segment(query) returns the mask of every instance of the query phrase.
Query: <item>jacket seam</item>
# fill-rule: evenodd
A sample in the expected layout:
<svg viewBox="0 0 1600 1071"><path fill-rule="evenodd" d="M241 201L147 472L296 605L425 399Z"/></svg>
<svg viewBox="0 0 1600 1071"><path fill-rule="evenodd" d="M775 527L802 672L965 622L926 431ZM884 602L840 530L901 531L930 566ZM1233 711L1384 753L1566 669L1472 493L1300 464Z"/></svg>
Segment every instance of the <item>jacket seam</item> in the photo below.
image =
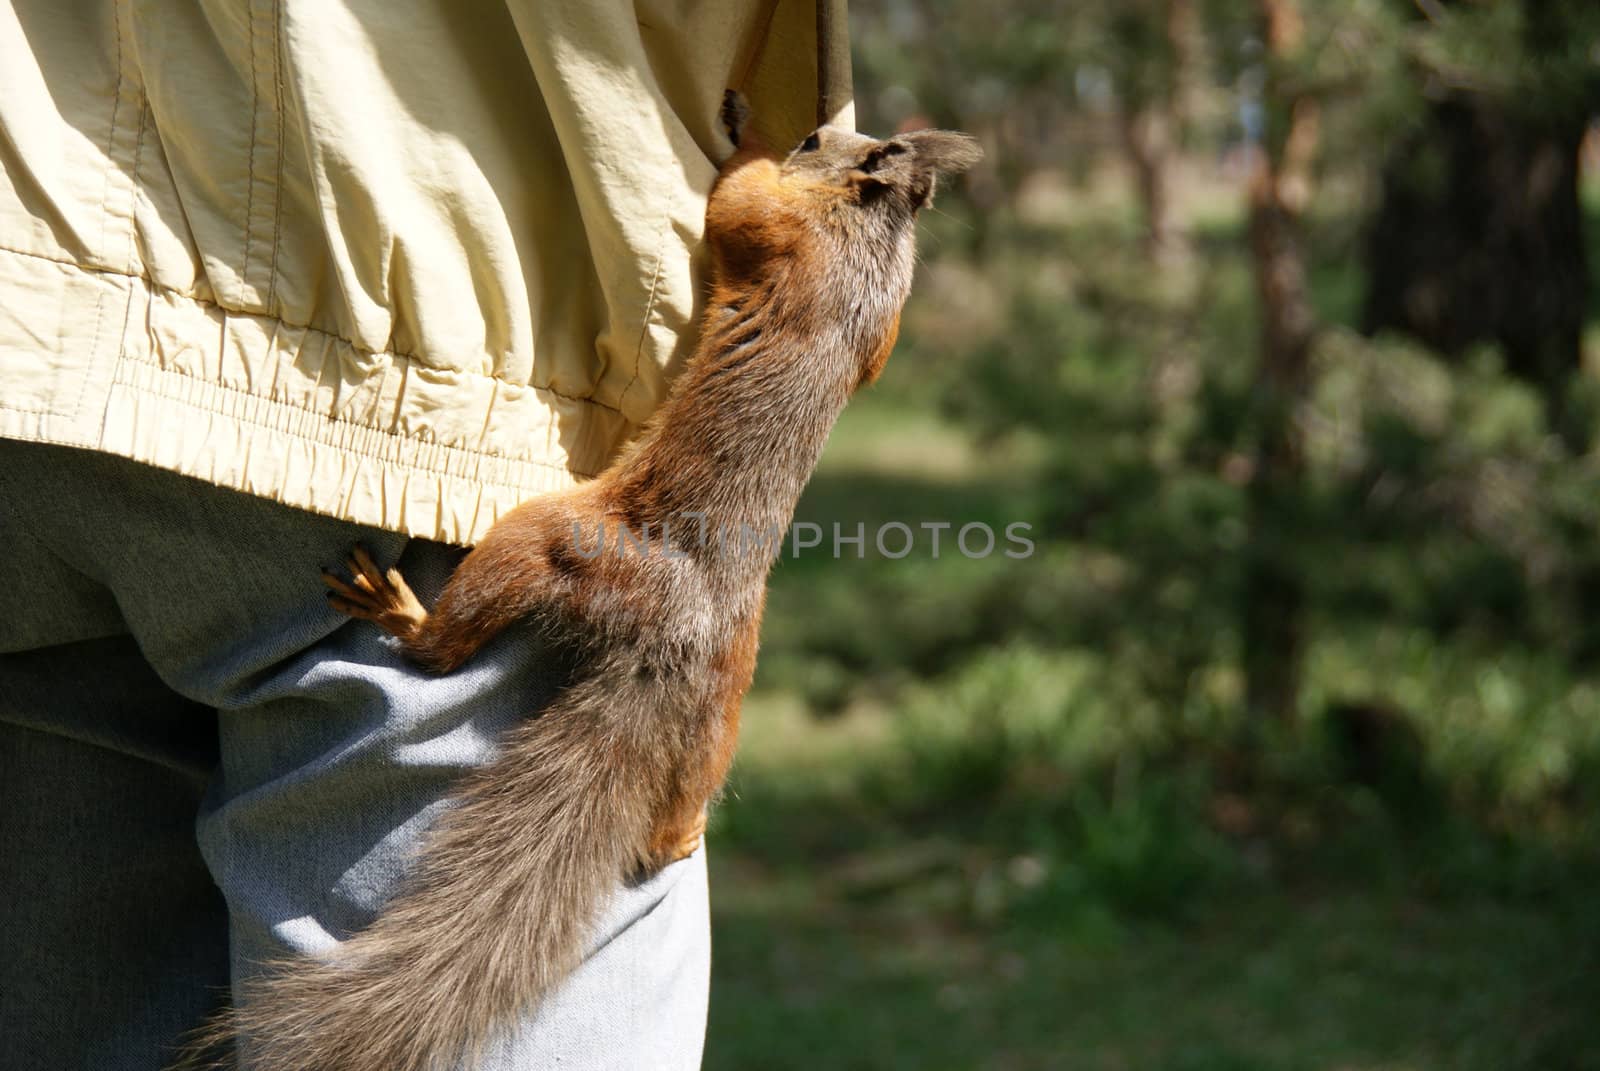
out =
<svg viewBox="0 0 1600 1071"><path fill-rule="evenodd" d="M266 309L272 310L276 303L276 286L278 279L278 262L281 244L281 230L283 201L284 143L285 122L283 100L282 19L282 4L274 1L272 33L272 64L276 133L275 141L276 161L273 191L274 207Z"/></svg>
<svg viewBox="0 0 1600 1071"><path fill-rule="evenodd" d="M100 226L97 254L108 259L107 238L111 184L114 176L117 172L115 150L118 115L124 94L123 29L120 4L112 2L112 26L116 49L116 72L115 89L106 146L106 169L99 208ZM94 327L91 339L88 358L91 362L97 358L101 342L106 294L102 292L97 295ZM90 376L84 375L69 412L53 414L77 423L89 390Z"/></svg>
<svg viewBox="0 0 1600 1071"><path fill-rule="evenodd" d="M570 402L590 405L626 418L626 414L618 407L592 398L565 394L552 387L530 383L520 383L498 375L478 373L466 369L441 367L416 354L398 350L374 350L333 331L306 324L299 324L271 314L235 308L157 283L144 275L105 265L85 265L76 261L11 247L0 242L0 252L68 267L87 273L110 275L140 281L152 291L172 295L205 307L215 308L226 314L261 318L293 330L309 332L342 342L363 354L405 358L425 370L496 381L517 388L539 391Z"/></svg>
<svg viewBox="0 0 1600 1071"><path fill-rule="evenodd" d="M146 101L141 100L139 111L139 122L135 142L131 173L131 182L130 217L137 216L139 194L142 187L140 175L140 168L142 164L142 151L150 110ZM127 261L131 272L142 258L138 258L137 239L138 230L136 219L130 218L130 225L128 229L128 240Z"/></svg>
<svg viewBox="0 0 1600 1071"><path fill-rule="evenodd" d="M248 24L251 116L247 157L247 195L243 226L243 248L238 280L238 304L245 306L250 289L249 271L253 226L253 212L257 180L255 165L260 102L258 69L256 56L257 40L255 4L247 2L244 14Z"/></svg>
<svg viewBox="0 0 1600 1071"><path fill-rule="evenodd" d="M477 460L485 459L500 464L539 466L586 479L592 478L597 474L555 462L533 458L520 458L410 437L389 429L363 425L334 416L327 416L325 421L363 433L383 436L402 444L414 444L425 450L447 451ZM244 414L217 412L179 394L158 387L139 385L120 378L117 385L131 392L156 397L205 412L220 419L250 426L336 451L350 452L336 444ZM463 480L484 486L495 486L526 490L524 484L482 478L418 460L353 453L355 457L381 462L394 462L427 474ZM212 389L239 396L247 400L306 413L315 412L257 396L223 384L200 381ZM166 369L159 369L169 375L183 375Z"/></svg>
<svg viewBox="0 0 1600 1071"><path fill-rule="evenodd" d="M656 261L651 284L644 310L640 332L634 357L632 376L619 397L618 402L618 411L622 412L629 393L640 377L644 346L649 334L650 323L655 309L659 284L662 272L666 247L666 234L669 224L664 220L657 238Z"/></svg>
<svg viewBox="0 0 1600 1071"><path fill-rule="evenodd" d="M112 26L115 45L115 87L106 143L106 167L99 206L100 228L97 252L102 256L107 256L106 244L111 181L116 172L115 149L119 110L122 102L124 78L121 5L114 0L112 7Z"/></svg>

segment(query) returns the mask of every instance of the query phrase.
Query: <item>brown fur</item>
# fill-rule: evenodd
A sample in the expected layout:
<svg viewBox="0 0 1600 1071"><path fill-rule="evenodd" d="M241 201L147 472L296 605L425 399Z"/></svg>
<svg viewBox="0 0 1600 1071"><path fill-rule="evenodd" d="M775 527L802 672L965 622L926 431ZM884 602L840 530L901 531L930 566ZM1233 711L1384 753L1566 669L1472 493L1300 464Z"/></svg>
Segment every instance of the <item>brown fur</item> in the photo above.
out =
<svg viewBox="0 0 1600 1071"><path fill-rule="evenodd" d="M284 963L242 994L239 1007L202 1039L214 1052L235 1038L247 1065L260 1071L436 1071L471 1057L497 1028L530 1009L581 959L590 928L612 885L629 874L654 871L693 847L734 754L741 700L753 676L767 572L832 424L853 390L877 376L889 354L911 278L915 213L931 196L935 173L968 167L979 154L967 137L933 130L886 141L825 129L784 159L746 142L725 165L708 201L707 234L715 260L700 344L637 446L591 484L526 503L502 519L458 567L431 613L424 610L396 570L383 571L358 547L347 579L327 576L336 607L391 631L412 659L434 672L449 672L514 622L531 622L572 647L579 668L573 682L545 711L510 733L497 760L466 779L426 840L413 877L377 920L325 960ZM599 520L652 535L651 552L587 556ZM703 514L708 532L779 532L780 542L747 554L700 537L699 522L685 515ZM736 142L743 111L732 97L727 117Z"/></svg>

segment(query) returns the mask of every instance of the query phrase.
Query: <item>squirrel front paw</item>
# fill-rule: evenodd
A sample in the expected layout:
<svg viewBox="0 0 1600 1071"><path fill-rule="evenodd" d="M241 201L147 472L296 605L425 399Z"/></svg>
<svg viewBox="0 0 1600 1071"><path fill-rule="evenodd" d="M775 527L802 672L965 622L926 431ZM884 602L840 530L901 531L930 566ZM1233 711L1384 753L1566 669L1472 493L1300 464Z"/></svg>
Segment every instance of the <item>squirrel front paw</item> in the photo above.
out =
<svg viewBox="0 0 1600 1071"><path fill-rule="evenodd" d="M743 132L750 118L751 109L743 94L733 89L726 89L720 112L720 118L731 142L736 148L740 146Z"/></svg>
<svg viewBox="0 0 1600 1071"><path fill-rule="evenodd" d="M679 818L661 824L652 832L642 869L634 876L642 879L660 871L671 864L691 857L702 846L708 823L708 808L702 805L695 815L686 822Z"/></svg>
<svg viewBox="0 0 1600 1071"><path fill-rule="evenodd" d="M333 608L350 616L374 622L391 635L404 640L414 635L428 617L427 612L397 569L381 570L364 545L356 544L345 565L351 577L348 582L327 568L322 570L322 580L329 590L327 597Z"/></svg>

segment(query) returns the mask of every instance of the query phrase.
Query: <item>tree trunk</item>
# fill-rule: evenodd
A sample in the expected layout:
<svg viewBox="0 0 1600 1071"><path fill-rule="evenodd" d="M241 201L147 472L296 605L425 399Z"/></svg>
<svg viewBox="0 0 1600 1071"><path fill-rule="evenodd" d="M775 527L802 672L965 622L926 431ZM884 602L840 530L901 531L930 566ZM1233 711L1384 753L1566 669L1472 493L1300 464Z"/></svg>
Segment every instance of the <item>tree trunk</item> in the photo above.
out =
<svg viewBox="0 0 1600 1071"><path fill-rule="evenodd" d="M1132 171L1144 221L1144 247L1146 255L1159 266L1186 263L1190 251L1187 234L1174 209L1172 197L1172 171L1187 125L1198 65L1199 25L1194 0L1150 0L1122 12L1128 49L1139 54L1130 70L1124 71L1119 126L1122 143Z"/></svg>
<svg viewBox="0 0 1600 1071"><path fill-rule="evenodd" d="M1245 563L1243 633L1247 702L1253 720L1291 718L1297 703L1303 646L1304 592L1295 542L1304 456L1303 432L1298 417L1309 386L1310 354L1317 324L1308 294L1300 221L1311 192L1311 170L1319 139L1320 115L1317 102L1285 90L1280 68L1299 50L1303 27L1294 0L1258 0L1271 67L1263 89L1263 103L1269 120L1265 140L1255 151L1248 193L1250 245L1260 314L1257 451L1248 491L1251 532Z"/></svg>
<svg viewBox="0 0 1600 1071"><path fill-rule="evenodd" d="M1391 152L1382 175L1382 201L1366 243L1369 286L1363 316L1364 330L1398 329L1451 356L1482 340L1500 344L1508 370L1535 386L1542 394L1549 424L1575 451L1587 448L1584 430L1565 405L1569 381L1582 368L1582 334L1590 285L1580 199L1581 149L1592 111L1600 107L1600 77L1592 68L1581 84L1569 84L1580 6L1522 0L1523 30L1520 41L1508 42L1532 77L1509 90L1454 88L1430 104L1421 127Z"/></svg>
<svg viewBox="0 0 1600 1071"><path fill-rule="evenodd" d="M1508 370L1540 389L1552 428L1569 437L1574 434L1564 405L1568 379L1581 368L1583 323L1589 284L1579 197L1580 152L1586 125L1581 115L1565 119L1533 116L1479 94L1459 92L1431 105L1422 128L1395 149L1382 174L1382 201L1367 240L1368 286L1363 317L1363 330L1397 329L1450 356L1486 340L1501 345Z"/></svg>
<svg viewBox="0 0 1600 1071"><path fill-rule="evenodd" d="M1186 144L1202 77L1203 30L1196 0L1166 0L1164 32L1171 65L1170 84L1170 110L1174 126L1174 138L1180 146Z"/></svg>
<svg viewBox="0 0 1600 1071"><path fill-rule="evenodd" d="M1158 265L1180 262L1187 258L1186 237L1176 223L1170 198L1171 142L1171 118L1163 104L1151 104L1137 110L1123 110L1120 123L1123 143L1133 172L1144 221L1144 249L1147 256Z"/></svg>

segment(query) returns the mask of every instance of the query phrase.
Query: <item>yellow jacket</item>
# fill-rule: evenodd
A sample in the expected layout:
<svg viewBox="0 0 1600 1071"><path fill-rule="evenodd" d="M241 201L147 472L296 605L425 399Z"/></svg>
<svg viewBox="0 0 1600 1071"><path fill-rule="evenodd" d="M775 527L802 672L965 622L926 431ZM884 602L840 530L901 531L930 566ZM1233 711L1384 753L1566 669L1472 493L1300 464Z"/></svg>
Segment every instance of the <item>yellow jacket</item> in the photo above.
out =
<svg viewBox="0 0 1600 1071"><path fill-rule="evenodd" d="M716 119L724 86L742 85L773 144L797 142L819 117L850 123L843 0L388 0L17 0L0 8L0 436L100 449L323 513L420 536L469 544L518 501L600 471L655 408L692 341L704 200L726 144Z"/></svg>

